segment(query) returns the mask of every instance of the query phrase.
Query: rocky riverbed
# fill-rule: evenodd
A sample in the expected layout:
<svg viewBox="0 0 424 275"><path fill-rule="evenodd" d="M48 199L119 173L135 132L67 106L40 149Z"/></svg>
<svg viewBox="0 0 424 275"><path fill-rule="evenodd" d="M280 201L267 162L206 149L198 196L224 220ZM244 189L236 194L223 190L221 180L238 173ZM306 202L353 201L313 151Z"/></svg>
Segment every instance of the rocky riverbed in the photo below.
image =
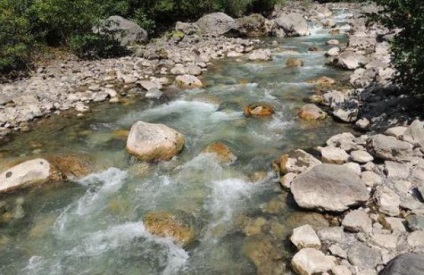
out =
<svg viewBox="0 0 424 275"><path fill-rule="evenodd" d="M134 224L125 225L137 238L172 237L176 244L159 238L154 241L173 252L172 259L182 261L188 257L186 253L200 235L213 246L211 236L230 236L237 239L236 231L249 238L243 246L243 254L255 268L257 274L286 274L290 268L297 274L424 274L422 263L424 246L424 122L404 111L410 100L393 92L390 79L395 72L391 67L389 43L395 33L376 24L366 24L365 12L377 11L378 7L340 4L293 6L277 10L267 19L257 15L236 19L221 13L207 15L194 23L177 23L175 30L162 38L136 48L134 56L93 62L71 60L36 70L31 78L0 86L0 136L5 139L15 131L30 131L37 119L70 111L73 116L84 117L96 103L108 101L112 104L125 104L131 99L164 100L176 93L215 85L212 80L206 81L201 77L207 69L213 67L216 59L231 58L236 62L269 62L273 57L272 49L282 41L258 39L270 35L277 37L308 36L318 27L336 36L326 40L328 50L323 51L314 45L309 45L308 52L327 56L327 64L350 71L348 83L326 76L307 80L314 91L307 103L297 111L301 121L318 127L331 117L341 122L349 123L363 134L345 132L332 136L321 146L311 149L309 145L285 152L272 164L281 188L278 195L261 206L262 215L238 215L235 230L226 228L226 215L211 214L213 223L204 234L196 220L197 211L193 217L185 212L159 211L143 211L143 231L133 229ZM89 155L53 155L48 154L22 162L18 159L2 161L0 190L8 192L46 183L80 179L104 168L93 165ZM164 125L139 121L131 129L114 131L114 140L125 140L127 152L140 160L155 162L172 159L184 149L184 134ZM227 182L220 177L211 197L215 200L222 196L230 206L239 198L244 204L243 196L254 188L245 182L271 182L273 177L265 171L254 171L248 179L236 180L227 190L231 196L227 197L218 186ZM88 210L97 198L87 193L83 201L77 202L88 209L71 205L58 217L51 217L40 225L43 237L48 226L55 223L57 235L63 238L73 227L67 222ZM232 165L238 157L227 143L213 142L200 153L217 155L219 165L212 161L214 172L237 173L219 168ZM245 106L243 115L249 119L277 116L282 111L267 103L255 103ZM0 205L2 222L8 222L23 218L23 201L21 197L12 204ZM283 49L281 55L295 55L286 59L284 66L292 70L302 69L307 61L297 56L296 48ZM121 188L126 173L108 170L104 177L111 177L113 185L100 187L99 194L108 193L108 188ZM163 185L168 181L190 181L185 173L197 167L189 161L167 179L160 179ZM285 215L287 201L291 201L300 208L309 212L300 218ZM52 263L36 258L28 270L41 270L56 261L55 255ZM143 176L150 168L136 163L128 172ZM114 204L109 202L107 210L120 212L125 206L122 202ZM341 26L336 15L338 10L343 10L345 23ZM182 272L177 262L171 262L173 273ZM285 266L289 249L298 250ZM212 204L223 213L231 213L221 205ZM197 190L196 199L202 200L202 191ZM285 222L295 229L288 234ZM222 261L214 247L215 261ZM245 123L239 121L230 127L237 128ZM97 182L89 177L83 183ZM347 43L341 36L347 31ZM194 150L191 144L188 140L188 150ZM244 38L228 38L225 34ZM208 104L215 99L207 98Z"/></svg>

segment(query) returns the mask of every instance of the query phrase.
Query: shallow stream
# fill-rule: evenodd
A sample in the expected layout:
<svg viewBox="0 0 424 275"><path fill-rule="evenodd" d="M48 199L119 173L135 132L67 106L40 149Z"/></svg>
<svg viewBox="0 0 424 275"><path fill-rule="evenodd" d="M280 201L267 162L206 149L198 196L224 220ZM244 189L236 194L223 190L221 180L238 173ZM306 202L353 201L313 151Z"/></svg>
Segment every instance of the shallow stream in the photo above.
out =
<svg viewBox="0 0 424 275"><path fill-rule="evenodd" d="M282 269L293 251L285 240L293 228L305 219L319 219L313 214L300 212L294 205L287 193L280 188L271 167L271 162L285 152L298 148L310 148L322 144L331 135L349 130L348 126L336 123L330 118L318 123L305 123L297 118L297 112L314 88L305 81L321 76L343 79L347 73L326 66L323 51L330 47L324 44L328 39L344 37L328 35L328 30L314 29L313 36L278 40L278 46L272 48L274 61L258 63L228 59L216 62L202 79L207 85L205 89L189 90L173 93L167 102L140 99L130 105L113 104L99 105L82 119L53 118L42 127L21 135L0 148L2 157L36 157L43 154L66 153L89 155L100 168L98 173L92 174L77 183L71 182L29 190L24 193L8 195L4 200L23 199L23 217L0 223L0 274L255 274L259 264ZM125 153L125 140L120 133L139 120L166 124L184 134L186 138L185 150L172 161L151 165L137 163ZM144 215L152 210L181 211L195 217L196 242L185 249L177 245L170 239L153 236L146 231L142 221ZM237 156L236 162L230 165L221 164L213 155L201 153L205 147L215 141L224 142ZM242 107L253 102L268 102L276 108L276 114L271 118L245 118ZM290 69L285 67L285 62L290 56L305 60L305 67ZM246 229L246 224L261 223L266 220L258 234L253 234L256 228ZM308 46L317 46L321 51L308 53ZM269 273L263 266L262 274ZM299 52L295 54L286 51L293 50ZM339 15L338 20L343 21L344 17ZM263 175L256 181L255 175Z"/></svg>

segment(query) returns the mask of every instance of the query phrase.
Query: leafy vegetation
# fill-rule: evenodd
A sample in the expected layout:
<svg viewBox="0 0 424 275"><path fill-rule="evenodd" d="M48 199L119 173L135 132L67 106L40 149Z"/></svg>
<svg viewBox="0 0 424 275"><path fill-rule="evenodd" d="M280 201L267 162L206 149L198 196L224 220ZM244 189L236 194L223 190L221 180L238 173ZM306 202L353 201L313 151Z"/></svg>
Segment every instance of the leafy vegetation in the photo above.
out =
<svg viewBox="0 0 424 275"><path fill-rule="evenodd" d="M117 43L112 36L93 34L91 30L102 20L112 15L118 15L135 21L152 35L168 28L178 20L189 21L196 20L207 12L222 11L232 16L240 16L248 12L258 12L265 13L270 12L278 0L206 0L202 1L182 0L106 0L102 1L88 0L0 0L0 73L22 69L30 65L31 54L34 50L33 45L66 46L72 50L79 56L83 58L99 58L115 56L122 52Z"/></svg>
<svg viewBox="0 0 424 275"><path fill-rule="evenodd" d="M396 35L392 45L394 65L398 72L395 81L412 94L422 97L424 96L424 6L424 1L420 0L377 0L377 3L384 7L384 11L378 15L379 20L386 26L392 29L398 29L401 31Z"/></svg>

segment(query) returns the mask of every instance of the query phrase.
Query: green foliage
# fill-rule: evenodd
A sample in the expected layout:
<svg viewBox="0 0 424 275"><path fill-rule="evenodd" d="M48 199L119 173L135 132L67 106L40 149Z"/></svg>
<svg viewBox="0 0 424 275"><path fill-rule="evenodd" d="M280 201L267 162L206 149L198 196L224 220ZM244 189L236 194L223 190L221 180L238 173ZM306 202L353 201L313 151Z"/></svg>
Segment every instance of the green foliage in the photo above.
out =
<svg viewBox="0 0 424 275"><path fill-rule="evenodd" d="M124 56L128 54L128 50L124 47L116 40L110 35L104 34L98 34L90 33L88 34L80 35L76 35L71 38L69 43L70 47L75 54L79 57L85 59L93 59L108 58Z"/></svg>
<svg viewBox="0 0 424 275"><path fill-rule="evenodd" d="M25 68L27 63L30 58L31 43L32 37L29 31L29 23L27 19L21 15L17 5L19 1L8 0L4 0L0 4L0 72L6 73L15 70Z"/></svg>
<svg viewBox="0 0 424 275"><path fill-rule="evenodd" d="M424 1L420 0L377 0L377 3L384 7L384 12L380 13L378 17L381 22L386 26L393 29L398 29L402 30L396 36L392 45L393 55L392 57L395 67L398 71L395 81L404 87L409 92L418 96L424 96L424 7Z"/></svg>

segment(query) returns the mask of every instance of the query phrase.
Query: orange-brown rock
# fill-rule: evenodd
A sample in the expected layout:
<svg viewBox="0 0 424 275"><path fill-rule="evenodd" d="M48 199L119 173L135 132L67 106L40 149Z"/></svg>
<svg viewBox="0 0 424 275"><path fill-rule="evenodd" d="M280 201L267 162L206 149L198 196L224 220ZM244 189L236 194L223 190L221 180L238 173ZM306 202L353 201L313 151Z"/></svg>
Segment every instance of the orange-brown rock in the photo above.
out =
<svg viewBox="0 0 424 275"><path fill-rule="evenodd" d="M217 157L221 162L229 164L230 163L234 162L236 159L236 157L230 149L224 144L220 142L214 142L206 147L203 152L206 153L211 153L217 156Z"/></svg>
<svg viewBox="0 0 424 275"><path fill-rule="evenodd" d="M129 134L129 130L125 130L122 129L118 130L113 131L113 137L117 139L119 139L126 140Z"/></svg>
<svg viewBox="0 0 424 275"><path fill-rule="evenodd" d="M69 179L75 179L84 177L93 172L93 166L90 161L88 157L79 155L54 155L46 157L46 158L50 163L52 165L51 178L54 181L60 180L64 178Z"/></svg>
<svg viewBox="0 0 424 275"><path fill-rule="evenodd" d="M275 112L272 106L268 104L264 103L255 103L249 105L244 108L244 113L246 117L252 117L250 116L257 117L263 117L272 116Z"/></svg>
<svg viewBox="0 0 424 275"><path fill-rule="evenodd" d="M302 107L298 115L299 115L300 118L307 121L320 120L325 119L327 116L327 114L314 104L307 104Z"/></svg>
<svg viewBox="0 0 424 275"><path fill-rule="evenodd" d="M334 84L337 82L332 78L324 76L314 79L312 79L308 81L307 82L311 84L325 86L329 86Z"/></svg>
<svg viewBox="0 0 424 275"><path fill-rule="evenodd" d="M184 222L175 215L169 212L161 211L155 211L151 212L144 216L143 222L147 231L154 235L162 237L169 237L173 238L176 242L184 246L190 244L195 238L195 230L190 225L184 224Z"/></svg>
<svg viewBox="0 0 424 275"><path fill-rule="evenodd" d="M300 59L296 58L290 58L286 60L286 66L289 67L303 67L304 65L304 61Z"/></svg>

